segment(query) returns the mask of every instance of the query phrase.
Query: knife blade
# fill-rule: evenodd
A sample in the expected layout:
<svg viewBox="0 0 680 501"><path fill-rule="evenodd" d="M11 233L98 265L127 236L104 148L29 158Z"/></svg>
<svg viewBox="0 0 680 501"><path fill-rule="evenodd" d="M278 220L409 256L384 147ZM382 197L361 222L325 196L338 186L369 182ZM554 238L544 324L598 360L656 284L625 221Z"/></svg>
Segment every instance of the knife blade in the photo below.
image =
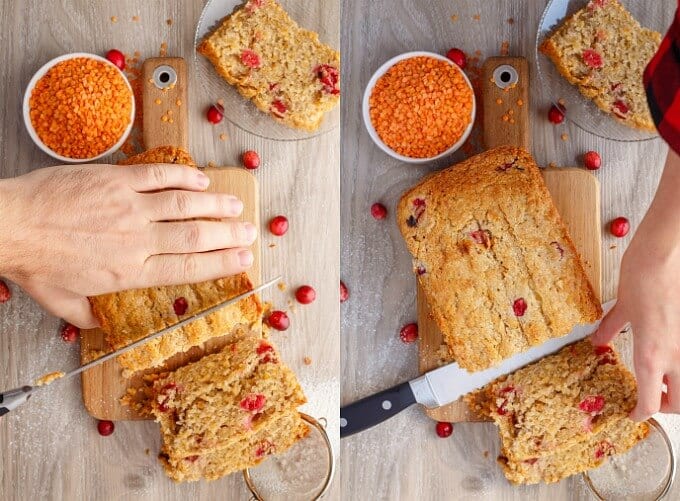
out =
<svg viewBox="0 0 680 501"><path fill-rule="evenodd" d="M542 344L508 358L496 366L477 372L469 372L454 362L428 372L412 380L404 382L386 390L364 398L341 408L340 430L342 438L372 427L390 418L414 404L418 403L428 408L434 408L446 405L473 391L482 387L500 377L511 373L558 351L563 347L585 338L596 330L601 320L593 323L578 325L566 336L550 339ZM604 315L615 305L615 299L603 305Z"/></svg>
<svg viewBox="0 0 680 501"><path fill-rule="evenodd" d="M233 297L207 309L193 315L161 330L140 339L122 348L98 358L73 370L53 380L55 383L79 374L111 359L119 356L167 333L211 314L221 309L244 299L273 285L281 280L281 275L277 277L264 283L257 287L237 296ZM0 393L0 417L27 401L35 391L48 386L25 386Z"/></svg>

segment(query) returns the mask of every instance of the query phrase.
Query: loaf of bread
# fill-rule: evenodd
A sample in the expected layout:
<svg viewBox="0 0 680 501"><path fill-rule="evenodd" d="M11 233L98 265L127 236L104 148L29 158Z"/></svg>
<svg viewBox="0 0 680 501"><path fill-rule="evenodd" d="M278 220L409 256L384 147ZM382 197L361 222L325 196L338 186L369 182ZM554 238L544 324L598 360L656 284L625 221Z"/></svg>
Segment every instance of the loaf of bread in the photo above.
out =
<svg viewBox="0 0 680 501"><path fill-rule="evenodd" d="M244 97L251 100L262 111L269 114L278 121L292 127L311 131L318 130L325 113L338 105L340 90L340 53L320 42L316 33L300 28L275 0L248 0L245 4L223 19L218 27L201 42L196 50L211 61L218 73Z"/></svg>
<svg viewBox="0 0 680 501"><path fill-rule="evenodd" d="M397 217L400 230L414 261L414 269L433 316L441 330L451 356L462 367L472 371L483 370L550 338L566 335L578 324L594 322L601 314L601 307L586 276L579 256L551 199L537 165L526 151L512 147L498 147L429 176L405 193L398 204Z"/></svg>
<svg viewBox="0 0 680 501"><path fill-rule="evenodd" d="M620 361L613 349L607 346L595 347L587 339L564 348L557 353L499 379L465 397L470 408L481 416L492 419L498 425L502 444L500 462L508 479L514 483L554 482L599 465L610 455L625 452L647 435L649 428L646 423L635 423L627 417L635 405L637 397L636 383L632 375Z"/></svg>
<svg viewBox="0 0 680 501"><path fill-rule="evenodd" d="M107 341L113 349L119 349L134 341L175 323L185 318L252 289L253 285L245 273L233 276L200 283L131 290L91 297L89 299L94 314L100 322ZM253 326L261 322L262 306L257 296L253 295L156 339L118 357L118 361L124 369L123 374L129 376L141 370L162 365L164 361L176 354L184 352L203 343L210 338L229 334L238 326ZM170 147L160 147L119 162L124 165L147 163L175 163L195 165L189 154L182 149Z"/></svg>
<svg viewBox="0 0 680 501"><path fill-rule="evenodd" d="M540 46L540 51L551 59L560 73L586 97L593 100L599 108L629 126L655 132L655 126L649 110L643 83L643 72L646 66L658 49L661 41L661 34L641 26L617 0L593 0L565 20Z"/></svg>
<svg viewBox="0 0 680 501"><path fill-rule="evenodd" d="M309 432L297 409L306 399L293 372L280 362L278 354L271 342L262 338L255 332L234 343L226 346L220 352L205 356L196 362L179 368L173 372L161 375L152 384L151 412L160 424L162 441L160 458L168 475L176 481L213 480L233 472L257 465L269 455L283 452Z"/></svg>

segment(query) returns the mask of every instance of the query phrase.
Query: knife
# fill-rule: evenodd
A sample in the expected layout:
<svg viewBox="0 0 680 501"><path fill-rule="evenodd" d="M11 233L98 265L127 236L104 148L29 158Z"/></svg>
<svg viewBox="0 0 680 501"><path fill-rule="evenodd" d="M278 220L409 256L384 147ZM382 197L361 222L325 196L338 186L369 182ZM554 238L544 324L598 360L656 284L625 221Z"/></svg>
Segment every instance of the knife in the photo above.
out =
<svg viewBox="0 0 680 501"><path fill-rule="evenodd" d="M340 413L340 434L341 438L360 432L377 425L390 418L414 404L418 403L428 408L441 407L457 400L471 391L478 389L500 377L515 371L561 349L565 346L585 338L596 330L601 320L592 323L576 326L568 335L558 338L552 338L540 345L506 359L499 365L477 372L469 372L454 362L428 372L419 377L362 399L341 408ZM604 315L616 304L614 299L603 305Z"/></svg>
<svg viewBox="0 0 680 501"><path fill-rule="evenodd" d="M138 347L169 332L193 322L248 297L273 285L282 279L279 276L251 290L222 302L163 329L140 339L116 351L109 353L58 377L54 382L61 381L81 373L109 360ZM15 409L29 399L36 390L46 387L46 384L42 386L33 386L27 385L0 393L0 417Z"/></svg>

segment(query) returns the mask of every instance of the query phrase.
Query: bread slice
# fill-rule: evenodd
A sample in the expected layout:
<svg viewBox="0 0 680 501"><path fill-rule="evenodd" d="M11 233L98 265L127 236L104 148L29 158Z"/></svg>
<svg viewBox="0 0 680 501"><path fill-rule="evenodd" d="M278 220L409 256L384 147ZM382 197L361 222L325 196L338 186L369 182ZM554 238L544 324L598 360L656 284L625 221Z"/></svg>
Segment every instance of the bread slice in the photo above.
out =
<svg viewBox="0 0 680 501"><path fill-rule="evenodd" d="M134 341L175 323L187 317L252 289L253 285L245 272L237 275L200 283L130 290L88 298L93 311L106 335L106 340L113 349L119 349ZM118 357L118 361L124 369L123 374L127 377L141 370L162 365L164 361L176 354L187 351L211 338L228 334L240 326L257 326L261 320L262 306L258 297L253 295L215 313L191 323ZM176 163L195 165L187 151L169 146L154 149L119 162L123 165L147 163ZM176 302L182 306L175 309Z"/></svg>
<svg viewBox="0 0 680 501"><path fill-rule="evenodd" d="M464 368L471 371L483 370L550 338L566 335L578 324L594 322L601 314L601 307L586 276L579 256L554 205L536 163L526 151L513 147L500 147L475 156L426 178L405 193L398 204L397 219L401 233L414 260L414 269L433 316L441 330L451 356Z"/></svg>
<svg viewBox="0 0 680 501"><path fill-rule="evenodd" d="M201 42L196 50L211 61L218 73L244 97L251 100L261 110L280 122L292 127L312 131L318 130L325 113L338 105L340 89L340 57L337 51L320 42L316 33L300 28L275 0L250 0L223 19L218 27Z"/></svg>
<svg viewBox="0 0 680 501"><path fill-rule="evenodd" d="M153 384L150 404L151 412L161 426L162 447L160 457L169 476L177 481L190 481L202 478L211 480L241 469L254 466L271 454L283 452L309 432L296 408L307 401L293 372L280 362L278 354L273 345L255 333L251 334L213 354L157 378Z"/></svg>
<svg viewBox="0 0 680 501"><path fill-rule="evenodd" d="M611 347L594 347L587 339L564 348L557 353L499 379L465 397L470 408L481 416L492 419L498 425L502 446L500 461L509 480L515 483L553 482L601 464L606 456L624 452L648 434L648 424L632 422L627 416L635 405L637 397L635 380Z"/></svg>
<svg viewBox="0 0 680 501"><path fill-rule="evenodd" d="M643 83L643 73L646 66L658 49L661 41L661 34L641 26L617 0L593 0L565 20L540 46L540 51L551 59L560 73L586 97L593 100L598 107L624 124L632 127L650 131L656 130L649 110Z"/></svg>

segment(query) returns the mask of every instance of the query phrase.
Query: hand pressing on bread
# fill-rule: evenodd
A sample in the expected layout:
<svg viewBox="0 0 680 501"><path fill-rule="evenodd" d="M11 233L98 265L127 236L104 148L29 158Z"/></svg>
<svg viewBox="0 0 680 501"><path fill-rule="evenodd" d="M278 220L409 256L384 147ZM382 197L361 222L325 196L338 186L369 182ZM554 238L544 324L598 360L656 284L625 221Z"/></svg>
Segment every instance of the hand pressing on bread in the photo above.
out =
<svg viewBox="0 0 680 501"><path fill-rule="evenodd" d="M624 255L621 265L617 304L603 320L592 340L595 345L606 344L614 338L619 331L630 325L634 335L634 364L638 387L638 402L630 417L639 421L646 419L656 412L680 413L680 195L680 157L670 149L662 177L653 202Z"/></svg>
<svg viewBox="0 0 680 501"><path fill-rule="evenodd" d="M230 219L240 216L244 205L237 198L226 194L204 192L210 180L196 168L163 163L120 167L111 165L59 166L41 169L16 178L0 180L0 198L2 202L2 219L0 223L0 274L17 283L48 311L82 328L92 328L98 325L86 297L128 289L206 281L242 272L252 265L254 254L247 248L257 239L255 225ZM216 218L224 221L191 220L195 218Z"/></svg>

